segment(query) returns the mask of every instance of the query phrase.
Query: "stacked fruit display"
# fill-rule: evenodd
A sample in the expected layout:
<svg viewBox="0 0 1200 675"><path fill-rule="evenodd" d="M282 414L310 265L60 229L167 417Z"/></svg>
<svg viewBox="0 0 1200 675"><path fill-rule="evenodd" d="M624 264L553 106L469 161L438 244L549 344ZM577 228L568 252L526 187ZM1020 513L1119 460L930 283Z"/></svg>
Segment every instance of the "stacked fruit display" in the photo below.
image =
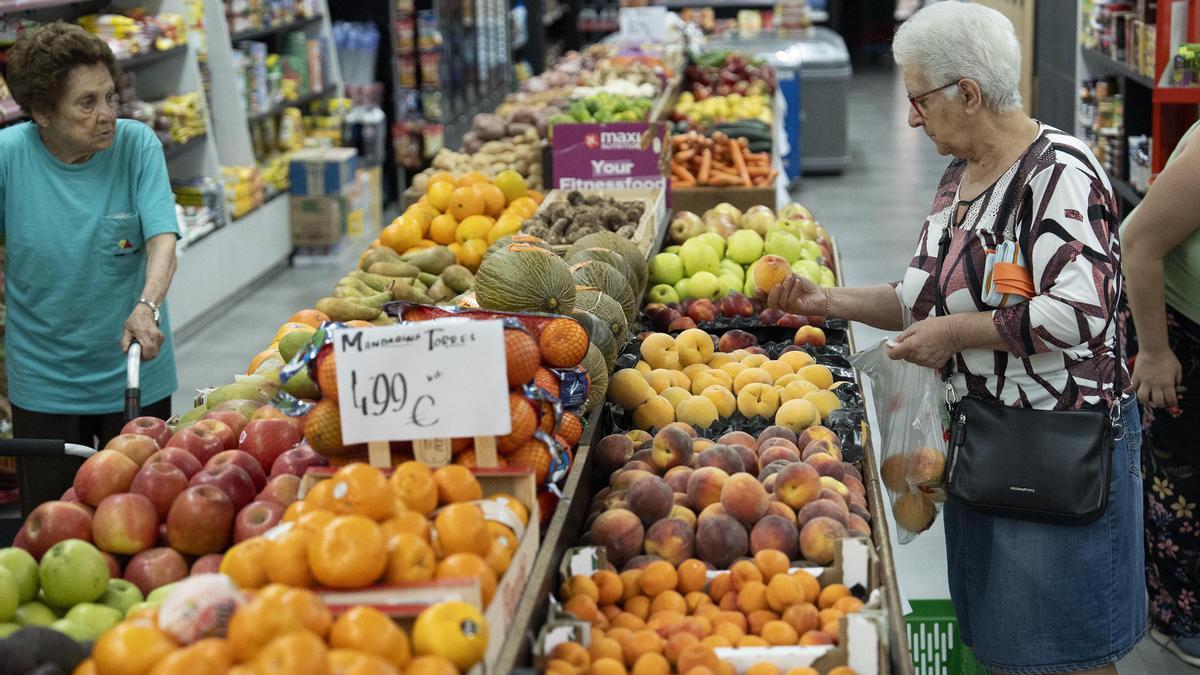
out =
<svg viewBox="0 0 1200 675"><path fill-rule="evenodd" d="M694 62L685 69L685 94L690 94L695 101L704 101L714 96L725 97L735 94L740 95L770 95L775 89L776 77L773 69L760 61L749 59L744 55L731 52L716 52L697 57Z"/></svg>
<svg viewBox="0 0 1200 675"><path fill-rule="evenodd" d="M791 204L777 215L765 206L755 206L743 213L731 205L721 204L705 213L703 217L687 212L677 214L670 225L670 236L677 244L654 256L650 262L650 286L646 298L651 302L668 303L697 298L718 299L736 291L752 297L760 294L754 275L761 259L767 256L782 258L794 273L823 286L835 286L832 251L827 234L799 204Z"/></svg>
<svg viewBox="0 0 1200 675"><path fill-rule="evenodd" d="M839 438L826 427L813 427L798 435L783 427L771 426L755 438L744 432L730 432L715 442L695 437L688 426L674 423L652 437L642 432L607 435L595 447L600 475L612 475L607 487L593 498L589 537L591 544L605 546L610 561L627 569L658 558L677 564L693 556L722 570L743 556L770 550L782 552L788 560L802 559L814 565L830 565L837 541L850 534L870 536L869 517L861 473L853 465L842 461Z"/></svg>
<svg viewBox="0 0 1200 675"><path fill-rule="evenodd" d="M556 124L589 123L630 122L646 121L654 102L654 98L643 94L631 95L612 93L605 91L594 92L588 91L586 97L575 100L562 112L549 118L551 136Z"/></svg>
<svg viewBox="0 0 1200 675"><path fill-rule="evenodd" d="M676 563L660 560L618 574L608 569L565 579L560 590L567 611L591 625L591 641L586 647L576 641L559 644L546 656L545 672L566 675L588 670L593 673L737 673L730 664L721 660L715 649L726 648L818 646L838 644L841 618L860 611L864 604L841 583L820 584L817 577L802 569L789 569L789 560L779 551L765 550L710 578L706 563L693 558ZM744 672L759 675L783 675L784 670L766 661L752 665ZM788 675L818 675L814 668L798 667L787 670ZM846 667L832 668L827 675L852 675L853 671Z"/></svg>

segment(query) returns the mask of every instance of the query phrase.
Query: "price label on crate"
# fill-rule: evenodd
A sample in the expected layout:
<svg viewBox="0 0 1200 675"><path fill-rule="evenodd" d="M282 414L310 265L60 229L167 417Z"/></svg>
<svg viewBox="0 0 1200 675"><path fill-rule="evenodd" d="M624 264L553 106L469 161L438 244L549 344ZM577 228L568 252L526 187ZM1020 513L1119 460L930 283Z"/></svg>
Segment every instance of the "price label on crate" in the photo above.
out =
<svg viewBox="0 0 1200 675"><path fill-rule="evenodd" d="M668 9L664 6L622 7L619 11L619 27L621 40L626 43L661 43L667 41Z"/></svg>
<svg viewBox="0 0 1200 675"><path fill-rule="evenodd" d="M501 321L477 321L454 318L368 329L338 329L334 335L342 435L345 444L507 434L511 432L503 329Z"/></svg>

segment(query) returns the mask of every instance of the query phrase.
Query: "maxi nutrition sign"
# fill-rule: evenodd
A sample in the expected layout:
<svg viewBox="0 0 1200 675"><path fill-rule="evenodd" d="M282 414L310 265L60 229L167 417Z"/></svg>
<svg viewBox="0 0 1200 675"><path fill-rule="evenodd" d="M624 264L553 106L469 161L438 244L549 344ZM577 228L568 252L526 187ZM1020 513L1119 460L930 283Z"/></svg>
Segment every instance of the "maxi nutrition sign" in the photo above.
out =
<svg viewBox="0 0 1200 675"><path fill-rule="evenodd" d="M667 125L662 123L631 122L600 124L558 124L552 131L553 179L555 188L586 190L619 188L624 189L662 189L668 192L670 145Z"/></svg>

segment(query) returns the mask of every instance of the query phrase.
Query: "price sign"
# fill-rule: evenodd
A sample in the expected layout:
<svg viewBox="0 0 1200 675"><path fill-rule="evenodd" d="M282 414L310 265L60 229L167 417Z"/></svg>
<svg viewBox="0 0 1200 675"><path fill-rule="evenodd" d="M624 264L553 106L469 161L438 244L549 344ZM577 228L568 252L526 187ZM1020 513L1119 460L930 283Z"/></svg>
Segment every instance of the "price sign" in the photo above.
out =
<svg viewBox="0 0 1200 675"><path fill-rule="evenodd" d="M501 321L477 321L454 318L368 329L337 329L333 339L336 361L342 433L344 444L507 434L511 433L503 329Z"/></svg>
<svg viewBox="0 0 1200 675"><path fill-rule="evenodd" d="M667 41L668 9L664 6L656 6L632 7L622 7L619 11L619 28L622 41L626 43L661 43Z"/></svg>

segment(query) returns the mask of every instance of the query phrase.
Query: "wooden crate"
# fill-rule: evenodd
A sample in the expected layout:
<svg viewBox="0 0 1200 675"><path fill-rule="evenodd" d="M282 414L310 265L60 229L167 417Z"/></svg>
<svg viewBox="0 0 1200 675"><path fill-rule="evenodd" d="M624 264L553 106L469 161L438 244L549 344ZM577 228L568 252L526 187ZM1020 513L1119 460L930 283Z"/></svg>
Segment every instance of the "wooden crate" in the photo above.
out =
<svg viewBox="0 0 1200 675"><path fill-rule="evenodd" d="M579 190L585 196L599 195L612 198L619 201L640 201L646 206L632 240L642 253L649 257L654 251L660 229L665 227L666 214L665 191L660 189L606 189L602 190ZM566 200L570 191L555 189L546 194L545 198L539 208L537 213L542 213L552 204ZM561 256L567 252L571 245L554 244L550 247Z"/></svg>

